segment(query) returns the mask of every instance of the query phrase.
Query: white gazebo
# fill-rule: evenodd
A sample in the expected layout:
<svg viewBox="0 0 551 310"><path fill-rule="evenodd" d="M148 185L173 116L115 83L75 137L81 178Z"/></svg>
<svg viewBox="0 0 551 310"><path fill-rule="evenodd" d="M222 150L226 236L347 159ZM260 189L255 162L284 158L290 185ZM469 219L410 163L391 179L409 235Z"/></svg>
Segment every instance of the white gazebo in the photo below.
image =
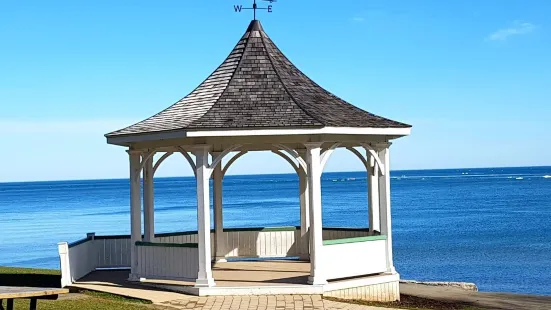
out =
<svg viewBox="0 0 551 310"><path fill-rule="evenodd" d="M191 93L163 111L138 123L106 135L108 143L126 147L130 158L131 236L90 236L72 244L60 244L64 285L70 284L97 268L130 267L129 279L198 295L297 293L313 293L348 298L391 301L399 298L398 275L393 266L390 196L390 178L389 155L390 141L410 134L411 126L369 113L346 102L317 85L291 63L265 33L259 21L254 20L224 62ZM271 151L287 160L299 175L300 227L223 228L223 178L230 165L242 155L253 151ZM356 155L366 168L368 179L368 216L365 229L335 228L322 227L321 176L325 163L336 148L346 148ZM177 153L183 155L194 171L197 182L197 231L155 235L153 175L165 158ZM209 181L213 178L214 229L211 231ZM275 271L290 274L295 271L299 276L278 279ZM264 258L256 262L234 262L241 258ZM142 216L141 177L143 177L143 233ZM297 259L277 261L283 257Z"/></svg>

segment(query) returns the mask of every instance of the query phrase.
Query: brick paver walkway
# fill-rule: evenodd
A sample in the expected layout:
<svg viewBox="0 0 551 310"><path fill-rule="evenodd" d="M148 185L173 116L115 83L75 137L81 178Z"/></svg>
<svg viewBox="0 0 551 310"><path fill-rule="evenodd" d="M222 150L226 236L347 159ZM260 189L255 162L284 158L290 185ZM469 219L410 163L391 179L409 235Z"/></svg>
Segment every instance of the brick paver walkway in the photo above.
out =
<svg viewBox="0 0 551 310"><path fill-rule="evenodd" d="M389 308L372 307L332 301L322 299L321 295L262 295L258 296L223 296L201 297L194 297L178 300L163 302L162 305L175 309L228 310L309 310L335 309L344 310L389 310Z"/></svg>

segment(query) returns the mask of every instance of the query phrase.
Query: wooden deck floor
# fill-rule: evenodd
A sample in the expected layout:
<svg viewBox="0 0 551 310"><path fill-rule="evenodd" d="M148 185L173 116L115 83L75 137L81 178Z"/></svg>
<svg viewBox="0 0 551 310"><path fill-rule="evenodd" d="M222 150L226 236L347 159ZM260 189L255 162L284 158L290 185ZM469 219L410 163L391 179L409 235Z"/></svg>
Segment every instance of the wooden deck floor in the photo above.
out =
<svg viewBox="0 0 551 310"><path fill-rule="evenodd" d="M307 285L307 281L310 270L310 263L302 261L282 260L275 260L273 261L245 261L218 263L213 265L213 276L217 287L273 286ZM188 287L192 287L196 283L182 281L160 280L149 279L139 283L136 283L127 281L129 270L107 270L103 271L95 271L86 276L78 281L74 286L84 288L109 292L117 294L117 290L136 290L136 294L144 294L140 291L147 285L156 285L158 292L154 293L155 289L147 294L162 295L162 288L179 287L183 286ZM167 295L165 299L170 299L174 296Z"/></svg>

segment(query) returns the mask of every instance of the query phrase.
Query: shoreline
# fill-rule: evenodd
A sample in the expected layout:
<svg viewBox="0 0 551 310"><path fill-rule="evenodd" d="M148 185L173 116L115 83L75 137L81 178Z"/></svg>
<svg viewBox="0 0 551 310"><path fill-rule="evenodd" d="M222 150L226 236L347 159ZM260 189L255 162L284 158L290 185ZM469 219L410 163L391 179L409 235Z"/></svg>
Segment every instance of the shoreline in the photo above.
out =
<svg viewBox="0 0 551 310"><path fill-rule="evenodd" d="M551 165L537 165L535 166L518 166L496 167L477 167L455 168L438 168L416 169L403 169L391 170L392 173L426 171L430 171L432 172L437 171L460 170L473 170L496 169L519 169L542 168L549 168L551 172ZM12 181L4 181L0 180L0 185L7 184L43 183L72 182L102 181L116 181L127 180L127 177L118 177L114 178L93 178L71 179L45 180L34 180ZM241 177L268 176L272 175L276 176L289 175L295 175L296 173L291 172L287 173L270 173L248 174L228 174L227 177ZM167 176L155 177L155 179L191 178L195 177L192 175L183 175L181 176ZM362 171L327 171L323 174L346 173L365 173Z"/></svg>

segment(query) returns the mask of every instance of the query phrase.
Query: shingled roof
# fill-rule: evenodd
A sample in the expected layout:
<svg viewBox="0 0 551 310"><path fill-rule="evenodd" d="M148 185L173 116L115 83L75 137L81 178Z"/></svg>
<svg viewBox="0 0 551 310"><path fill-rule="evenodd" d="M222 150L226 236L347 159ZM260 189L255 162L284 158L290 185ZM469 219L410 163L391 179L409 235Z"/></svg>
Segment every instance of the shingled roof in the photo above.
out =
<svg viewBox="0 0 551 310"><path fill-rule="evenodd" d="M384 128L408 128L412 126L372 114L350 104L327 91L315 83L293 65L283 54L266 34L259 21L255 20L250 23L246 32L224 62L202 83L194 91L171 106L155 115L133 125L106 135L108 137L185 130L258 129L293 129L335 127Z"/></svg>

